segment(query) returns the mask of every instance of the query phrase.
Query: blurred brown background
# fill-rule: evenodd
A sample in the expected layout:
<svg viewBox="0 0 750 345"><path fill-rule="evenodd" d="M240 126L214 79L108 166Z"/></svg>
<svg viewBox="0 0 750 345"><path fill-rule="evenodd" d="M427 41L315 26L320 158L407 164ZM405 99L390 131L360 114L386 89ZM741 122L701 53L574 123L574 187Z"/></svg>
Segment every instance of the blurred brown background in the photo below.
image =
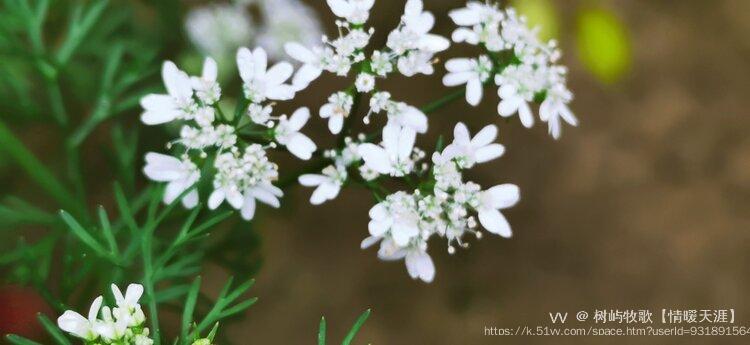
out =
<svg viewBox="0 0 750 345"><path fill-rule="evenodd" d="M487 237L451 257L444 250L444 243L432 242L431 251L437 267L436 281L429 285L410 280L402 263L380 263L374 250L359 251L359 243L366 235L370 198L365 191L349 189L333 202L314 208L306 203L311 191L298 188L287 197L288 209L263 213L256 226L264 236L263 254L265 258L254 293L261 298L245 320L226 327L230 337L256 344L312 344L321 314L327 316L330 339L340 339L361 310L373 307L373 313L355 342L359 344L586 344L685 343L683 338L491 337L483 335L484 326L507 327L549 325L548 312L605 309L672 309L736 308L738 325L750 325L748 234L750 219L750 125L748 96L750 71L750 1L601 1L627 26L632 44L632 71L616 84L606 86L581 67L573 40L578 10L595 2L553 1L560 15L560 40L570 72L569 85L577 97L571 106L582 122L579 128L565 128L560 142L553 141L540 124L528 131L515 122L506 124L495 114L497 96L489 90L481 107L472 108L460 101L431 115L430 135L421 139L426 148L440 132L450 135L453 124L459 120L471 123L473 130L493 121L501 127L500 141L508 148L502 159L474 170L470 178L486 186L510 181L522 187L522 203L506 213L515 233L511 240ZM442 66L435 76L393 80L385 87L397 97L417 106L450 91L441 85ZM377 1L371 22L379 31L374 44L382 44L384 34L395 25L402 10L400 1ZM446 13L464 2L428 0L426 6L438 16L437 32L448 36L452 28ZM318 108L336 86L322 82L307 96L310 108ZM690 338L691 343L745 344L745 337ZM471 47L457 46L449 55L475 55ZM315 5L327 23L330 14L322 1Z"/></svg>

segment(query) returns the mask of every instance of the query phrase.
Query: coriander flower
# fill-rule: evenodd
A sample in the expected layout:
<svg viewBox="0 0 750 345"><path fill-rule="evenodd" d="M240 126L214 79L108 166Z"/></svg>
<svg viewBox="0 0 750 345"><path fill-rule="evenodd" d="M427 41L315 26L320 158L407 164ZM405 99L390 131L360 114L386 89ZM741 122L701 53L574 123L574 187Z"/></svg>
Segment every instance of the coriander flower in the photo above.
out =
<svg viewBox="0 0 750 345"><path fill-rule="evenodd" d="M466 84L466 102L473 106L477 106L481 102L483 91L483 83L488 80L492 71L493 67L492 63L487 56L483 55L476 59L458 58L448 60L445 65L446 69L449 73L444 76L443 83L446 86L454 86Z"/></svg>
<svg viewBox="0 0 750 345"><path fill-rule="evenodd" d="M132 327L140 325L145 321L145 317L138 302L144 291L143 286L139 284L129 284L124 295L123 295L121 291L115 284L111 284L111 289L115 298L117 307L112 310L112 314L119 320L125 320L126 327Z"/></svg>
<svg viewBox="0 0 750 345"><path fill-rule="evenodd" d="M292 83L297 89L305 89L309 84L320 76L327 65L327 61L332 60L334 53L330 48L323 48L315 47L311 49L297 42L287 42L284 47L286 52L289 56L303 64L295 74Z"/></svg>
<svg viewBox="0 0 750 345"><path fill-rule="evenodd" d="M421 134L426 133L428 128L428 120L426 115L420 110L412 106L402 102L392 102L387 108L388 122L386 126L404 127Z"/></svg>
<svg viewBox="0 0 750 345"><path fill-rule="evenodd" d="M357 77L355 82L355 86L358 92L364 93L368 93L372 91L375 87L375 78L372 74L366 73L360 73Z"/></svg>
<svg viewBox="0 0 750 345"><path fill-rule="evenodd" d="M288 119L285 115L281 117L278 124L274 130L274 137L279 144L283 145L288 149L290 153L303 160L309 160L312 156L312 154L317 148L314 142L307 136L299 132L302 127L306 124L310 116L309 108L304 107L297 109Z"/></svg>
<svg viewBox="0 0 750 345"><path fill-rule="evenodd" d="M416 202L413 196L404 192L397 192L388 196L385 201L377 204L369 210L369 214L371 219L368 225L370 235L376 237L382 237L387 234L393 239L394 243L400 247L406 246L409 242L420 234L419 223L420 216L418 214Z"/></svg>
<svg viewBox="0 0 750 345"><path fill-rule="evenodd" d="M312 205L319 205L329 200L333 200L339 194L340 190L347 178L347 174L346 167L342 164L337 162L336 164L330 165L323 169L322 174L307 174L301 175L298 179L298 181L301 185L309 187L317 187L311 196L310 201Z"/></svg>
<svg viewBox="0 0 750 345"><path fill-rule="evenodd" d="M450 44L448 40L441 36L429 33L434 26L435 19L432 13L424 11L424 6L422 0L408 0L401 20L403 24L397 29L392 31L388 37L387 46L393 50L396 54L400 55L412 50L421 50L434 53L446 50Z"/></svg>
<svg viewBox="0 0 750 345"><path fill-rule="evenodd" d="M91 304L87 318L72 310L66 310L57 320L58 327L64 331L90 342L94 341L99 336L97 332L95 332L95 328L98 323L97 317L103 301L103 296L98 296Z"/></svg>
<svg viewBox="0 0 750 345"><path fill-rule="evenodd" d="M382 51L374 50L370 58L372 71L376 74L382 77L386 76L393 71L393 66L391 62L391 59L388 53L380 52Z"/></svg>
<svg viewBox="0 0 750 345"><path fill-rule="evenodd" d="M416 132L406 127L402 128L395 126L386 126L383 130L383 140L382 145L377 145L370 143L361 144L359 148L359 152L367 166L381 174L399 177L409 174L414 169L414 162L411 158L411 154L413 150L416 136Z"/></svg>
<svg viewBox="0 0 750 345"><path fill-rule="evenodd" d="M479 204L476 208L478 213L478 217L481 224L487 231L501 236L507 238L512 236L511 228L506 218L501 214L500 210L514 206L519 201L520 197L519 189L516 185L508 184L504 184L495 186L487 190L482 192L479 200Z"/></svg>
<svg viewBox="0 0 750 345"><path fill-rule="evenodd" d="M194 185L200 178L200 172L195 164L186 157L181 160L171 156L152 152L150 152L145 155L146 164L143 170L145 175L151 180L159 182L167 182L167 186L165 192L163 200L165 204L170 204L186 190ZM197 205L199 196L197 190L192 190L181 200L183 205L187 208L192 208Z"/></svg>
<svg viewBox="0 0 750 345"><path fill-rule="evenodd" d="M263 24L260 28L256 42L259 46L263 47L271 58L277 60L283 58L285 47L285 43L292 41L301 42L306 45L318 42L322 34L322 27L317 13L304 2L296 0L274 0L260 2L261 13L264 19Z"/></svg>
<svg viewBox="0 0 750 345"><path fill-rule="evenodd" d="M145 111L141 115L141 121L147 125L156 125L170 122L176 119L190 118L195 108L195 104L192 98L193 94L193 90L191 87L190 77L184 72L178 69L174 63L170 61L166 61L162 67L162 78L166 87L168 94L150 94L142 98L140 102Z"/></svg>
<svg viewBox="0 0 750 345"><path fill-rule="evenodd" d="M258 185L247 189L244 194L244 201L240 210L241 212L241 216L246 220L252 220L254 216L256 208L256 200L261 202L274 208L280 208L280 202L278 198L283 197L283 191L277 187L267 182L263 182Z"/></svg>
<svg viewBox="0 0 750 345"><path fill-rule="evenodd" d="M185 27L188 38L202 53L214 56L221 61L225 58L231 56L236 49L249 43L255 34L253 19L241 6L222 4L213 4L194 8L187 13L185 21Z"/></svg>
<svg viewBox="0 0 750 345"><path fill-rule="evenodd" d="M459 167L463 169L470 168L477 163L483 163L498 158L504 153L505 149L502 144L493 143L497 135L497 127L494 125L489 125L485 127L472 138L465 124L459 122L454 129L454 141L446 147L442 154L445 159L455 159Z"/></svg>
<svg viewBox="0 0 750 345"><path fill-rule="evenodd" d="M497 110L499 114L504 117L509 117L517 113L522 124L528 128L532 127L534 123L534 117L529 104L533 99L534 95L533 91L527 88L522 88L522 85L512 83L498 74L496 78L496 82L500 87L498 91L501 101L498 105ZM515 67L510 66L505 70L509 70Z"/></svg>
<svg viewBox="0 0 750 345"><path fill-rule="evenodd" d="M209 57L207 57L204 62L201 77L191 77L191 83L192 87L195 92L198 99L206 105L212 105L220 99L221 95L221 90L219 85L217 82L218 68L215 60ZM196 116L196 121L198 121L197 114Z"/></svg>
<svg viewBox="0 0 750 345"><path fill-rule="evenodd" d="M518 15L513 8L501 9L496 5L474 1L469 1L465 7L451 11L450 16L458 27L453 34L453 40L480 46L491 53L492 60L483 55L476 59L451 59L446 64L446 68L449 72L444 78L444 84L449 87L467 83L466 99L469 104L476 105L481 101L483 84L492 77L498 88L497 93L501 100L497 108L498 114L503 117L509 117L517 114L523 126L531 128L535 121L531 105L532 102L540 103L539 118L548 124L548 130L553 138L559 139L562 121L575 126L578 121L568 107L568 103L573 99L572 94L566 87L567 68L556 64L561 55L555 41L542 42L537 36L537 30L529 28L525 17Z"/></svg>
<svg viewBox="0 0 750 345"><path fill-rule="evenodd" d="M363 24L369 19L369 12L376 0L327 0L328 5L336 16L344 19L353 24L358 25Z"/></svg>
<svg viewBox="0 0 750 345"><path fill-rule="evenodd" d="M320 108L320 118L328 118L328 127L332 134L337 134L341 132L344 123L344 119L350 115L350 112L353 105L353 97L347 93L342 91L335 93L328 98L328 102Z"/></svg>
<svg viewBox="0 0 750 345"><path fill-rule="evenodd" d="M548 91L546 98L542 103L539 110L540 119L548 123L548 130L554 139L559 139L561 132L561 126L560 119L573 126L577 126L578 120L568 107L567 104L573 96L562 84L559 84Z"/></svg>
<svg viewBox="0 0 750 345"><path fill-rule="evenodd" d="M243 87L245 96L249 100L254 103L259 103L267 99L274 100L288 100L293 98L295 93L295 88L290 85L283 83L293 75L293 69L292 65L286 62L280 62L267 69L267 54L263 48L257 48L252 52L248 49L243 47L238 50L237 55L237 65L242 79L244 83Z"/></svg>

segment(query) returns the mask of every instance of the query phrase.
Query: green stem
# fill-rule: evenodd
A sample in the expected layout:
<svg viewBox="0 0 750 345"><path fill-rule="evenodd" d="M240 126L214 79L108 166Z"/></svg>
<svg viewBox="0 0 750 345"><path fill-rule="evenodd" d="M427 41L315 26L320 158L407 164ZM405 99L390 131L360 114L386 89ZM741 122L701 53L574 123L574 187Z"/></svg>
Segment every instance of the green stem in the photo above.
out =
<svg viewBox="0 0 750 345"><path fill-rule="evenodd" d="M154 275L152 252L152 247L154 227L148 226L145 230L142 238L141 247L141 251L144 269L144 275L143 284L148 298L149 318L151 321L151 331L154 333L152 337L155 345L160 345L160 334L158 316L158 311L154 283L153 279Z"/></svg>
<svg viewBox="0 0 750 345"><path fill-rule="evenodd" d="M452 92L441 98L429 103L419 109L424 113L428 114L443 107L444 106L464 96L466 92L466 88L460 88L460 89Z"/></svg>
<svg viewBox="0 0 750 345"><path fill-rule="evenodd" d="M82 216L86 215L85 206L69 191L61 184L58 180L46 167L43 163L39 161L31 151L27 149L24 145L1 120L0 123L0 149L9 154L37 185L59 203L60 207L65 208L71 208L73 212L76 216Z"/></svg>

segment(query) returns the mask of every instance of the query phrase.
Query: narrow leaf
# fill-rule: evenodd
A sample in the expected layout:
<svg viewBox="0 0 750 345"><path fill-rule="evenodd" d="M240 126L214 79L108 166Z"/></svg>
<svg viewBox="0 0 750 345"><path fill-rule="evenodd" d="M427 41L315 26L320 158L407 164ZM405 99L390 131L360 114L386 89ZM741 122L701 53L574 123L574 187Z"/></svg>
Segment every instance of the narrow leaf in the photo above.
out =
<svg viewBox="0 0 750 345"><path fill-rule="evenodd" d="M71 345L70 341L65 337L57 326L45 315L41 313L37 315L37 318L42 325L53 338L58 345Z"/></svg>
<svg viewBox="0 0 750 345"><path fill-rule="evenodd" d="M193 315L198 296L201 283L201 277L199 276L194 280L188 293L184 308L183 310L181 328L181 338L187 345L190 341L188 338L190 325L192 324L193 320Z"/></svg>
<svg viewBox="0 0 750 345"><path fill-rule="evenodd" d="M326 322L324 317L322 317L319 325L318 340L318 345L325 345L326 343Z"/></svg>
<svg viewBox="0 0 750 345"><path fill-rule="evenodd" d="M355 336L366 321L372 311L369 309L366 311L361 315L359 317L352 328L349 332L345 338L342 343L342 345L350 345Z"/></svg>

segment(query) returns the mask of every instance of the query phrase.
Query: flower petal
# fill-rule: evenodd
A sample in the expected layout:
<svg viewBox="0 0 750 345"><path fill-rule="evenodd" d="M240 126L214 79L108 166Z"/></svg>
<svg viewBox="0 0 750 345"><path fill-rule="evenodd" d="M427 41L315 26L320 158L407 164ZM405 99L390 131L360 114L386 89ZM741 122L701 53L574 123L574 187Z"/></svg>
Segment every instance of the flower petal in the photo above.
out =
<svg viewBox="0 0 750 345"><path fill-rule="evenodd" d="M505 150L504 146L500 144L490 144L479 149L475 151L475 159L476 163L484 163L490 161L499 157L503 155Z"/></svg>
<svg viewBox="0 0 750 345"><path fill-rule="evenodd" d="M310 138L305 135L300 133L296 133L291 137L289 141L286 145L287 149L294 155L299 158L303 160L307 160L311 158L312 154L317 148L315 144Z"/></svg>
<svg viewBox="0 0 750 345"><path fill-rule="evenodd" d="M487 208L479 209L478 216L479 220L482 225L485 229L491 233L499 235L506 238L510 238L512 236L512 232L509 224L505 218L498 210L494 209Z"/></svg>
<svg viewBox="0 0 750 345"><path fill-rule="evenodd" d="M435 267L431 257L427 253L419 252L411 252L405 256L405 263L410 276L414 279L419 279L427 283L429 283L433 281L435 274Z"/></svg>
<svg viewBox="0 0 750 345"><path fill-rule="evenodd" d="M333 134L339 134L341 131L343 127L344 121L344 117L340 115L334 115L329 118L328 125L329 130Z"/></svg>
<svg viewBox="0 0 750 345"><path fill-rule="evenodd" d="M495 141L497 136L498 130L497 126L493 125L487 125L475 135L473 139L471 139L471 145L475 147L480 147L485 146Z"/></svg>
<svg viewBox="0 0 750 345"><path fill-rule="evenodd" d="M294 59L301 62L305 64L309 64L314 62L316 57L314 53L308 48L297 42L289 42L284 45L284 49L287 54Z"/></svg>
<svg viewBox="0 0 750 345"><path fill-rule="evenodd" d="M515 205L520 199L520 190L517 185L509 184L501 184L503 185L498 185L491 188L486 191L491 197L492 202L490 206L496 209L503 209L511 207Z"/></svg>
<svg viewBox="0 0 750 345"><path fill-rule="evenodd" d="M386 150L379 146L370 143L366 143L359 146L359 152L365 162L366 165L381 174L389 174L392 169L391 161Z"/></svg>
<svg viewBox="0 0 750 345"><path fill-rule="evenodd" d="M481 101L483 92L482 85L481 81L477 78L473 78L468 80L466 88L466 99L467 103L473 106L477 106Z"/></svg>

